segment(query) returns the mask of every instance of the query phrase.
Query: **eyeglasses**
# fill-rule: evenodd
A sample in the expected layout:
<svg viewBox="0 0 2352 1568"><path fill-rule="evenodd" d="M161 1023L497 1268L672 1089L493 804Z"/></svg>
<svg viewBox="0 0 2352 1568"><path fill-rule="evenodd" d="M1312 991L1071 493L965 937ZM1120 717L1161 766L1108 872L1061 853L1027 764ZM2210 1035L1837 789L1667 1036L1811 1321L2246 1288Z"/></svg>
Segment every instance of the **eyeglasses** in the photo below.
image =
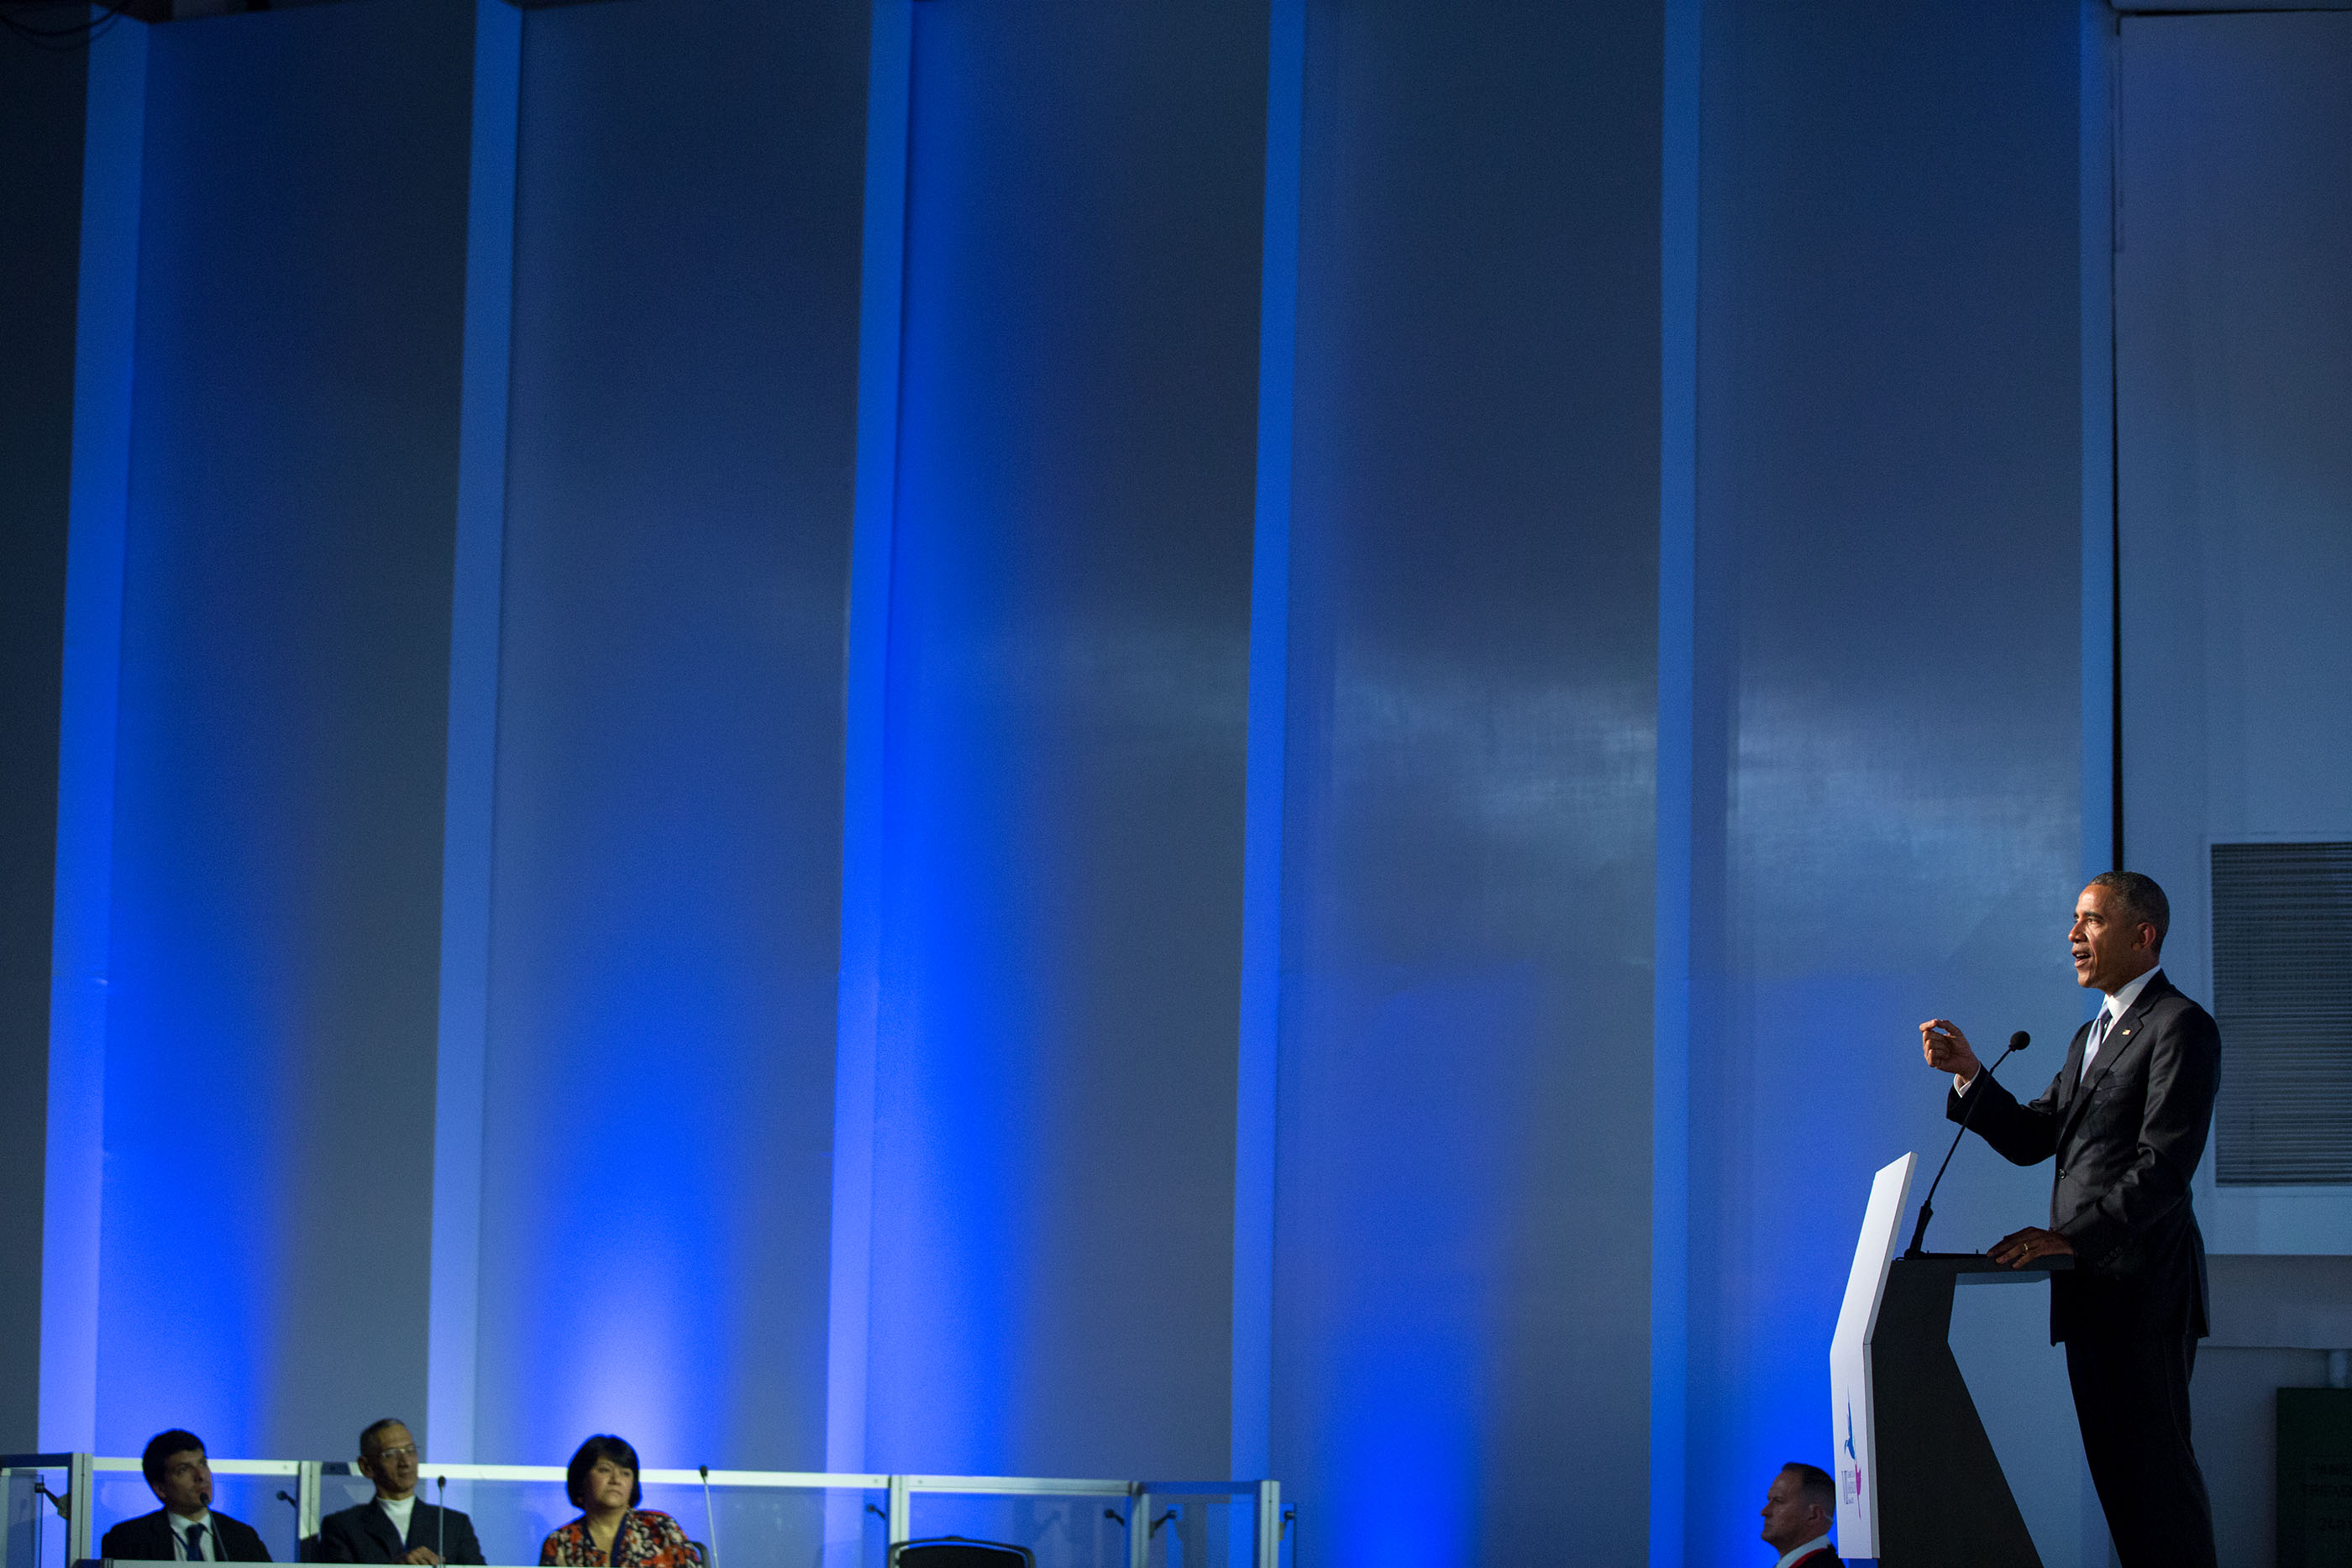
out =
<svg viewBox="0 0 2352 1568"><path fill-rule="evenodd" d="M413 1458L418 1455L417 1447L413 1443L398 1447L378 1449L375 1456L378 1460L389 1459L403 1457Z"/></svg>

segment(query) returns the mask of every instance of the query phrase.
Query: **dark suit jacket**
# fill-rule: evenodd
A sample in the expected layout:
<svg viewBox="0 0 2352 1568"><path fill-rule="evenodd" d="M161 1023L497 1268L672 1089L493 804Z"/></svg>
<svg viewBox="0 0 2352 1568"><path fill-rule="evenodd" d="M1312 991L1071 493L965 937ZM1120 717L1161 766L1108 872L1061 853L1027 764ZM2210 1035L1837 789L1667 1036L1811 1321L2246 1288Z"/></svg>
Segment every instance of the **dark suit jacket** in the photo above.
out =
<svg viewBox="0 0 2352 1568"><path fill-rule="evenodd" d="M163 1509L119 1523L104 1532L99 1552L101 1558L159 1561L171 1561L175 1555L173 1530ZM269 1562L273 1560L258 1534L247 1524L215 1511L210 1516L216 1536L216 1550L229 1562Z"/></svg>
<svg viewBox="0 0 2352 1568"><path fill-rule="evenodd" d="M2052 1276L2053 1342L2091 1335L2207 1334L2206 1254L2190 1204L2190 1180L2204 1150L2219 1082L2221 1050L2218 1028L2208 1013L2157 973L2104 1042L2086 1081L2078 1082L2090 1023L2076 1031L2060 1073L2042 1095L2023 1106L1989 1075L1977 1079L1965 1100L1956 1091L1948 1096L1948 1117L1959 1121L1967 1102L1982 1098L1969 1124L2002 1155L2021 1166L2056 1157L2050 1228L2065 1236L2077 1252L2075 1268Z"/></svg>
<svg viewBox="0 0 2352 1568"><path fill-rule="evenodd" d="M1825 1546L1797 1561L1790 1568L1843 1568L1843 1563L1832 1546Z"/></svg>
<svg viewBox="0 0 2352 1568"><path fill-rule="evenodd" d="M407 1540L403 1542L395 1534L391 1521L373 1500L331 1514L321 1523L318 1558L323 1562L375 1563L402 1563L408 1550L421 1546L438 1550L449 1563L480 1564L486 1562L467 1513L442 1510L419 1499L411 1512Z"/></svg>

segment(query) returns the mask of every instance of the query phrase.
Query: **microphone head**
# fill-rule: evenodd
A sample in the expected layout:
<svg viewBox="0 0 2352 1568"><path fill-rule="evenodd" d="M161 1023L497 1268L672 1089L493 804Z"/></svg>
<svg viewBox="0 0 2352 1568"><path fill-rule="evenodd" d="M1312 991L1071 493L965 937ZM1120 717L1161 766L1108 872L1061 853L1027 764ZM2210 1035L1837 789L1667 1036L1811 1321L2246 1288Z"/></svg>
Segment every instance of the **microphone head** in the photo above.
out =
<svg viewBox="0 0 2352 1568"><path fill-rule="evenodd" d="M2030 1043L2030 1034L2026 1031L2021 1030L2014 1033L2011 1038L2009 1049L2013 1051L2025 1050Z"/></svg>

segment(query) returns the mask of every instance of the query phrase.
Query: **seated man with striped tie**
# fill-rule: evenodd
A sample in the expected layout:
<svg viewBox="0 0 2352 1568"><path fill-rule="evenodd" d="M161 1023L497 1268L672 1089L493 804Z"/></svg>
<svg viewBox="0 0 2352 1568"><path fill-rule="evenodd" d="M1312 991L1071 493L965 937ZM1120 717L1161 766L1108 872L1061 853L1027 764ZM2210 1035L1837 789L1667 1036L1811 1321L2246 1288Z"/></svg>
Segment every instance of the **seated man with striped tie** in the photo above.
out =
<svg viewBox="0 0 2352 1568"><path fill-rule="evenodd" d="M191 1432L174 1428L157 1435L148 1443L142 1459L142 1473L163 1507L114 1526L101 1538L100 1555L105 1558L153 1561L268 1562L272 1559L257 1532L247 1523L211 1511L213 1482L205 1444Z"/></svg>

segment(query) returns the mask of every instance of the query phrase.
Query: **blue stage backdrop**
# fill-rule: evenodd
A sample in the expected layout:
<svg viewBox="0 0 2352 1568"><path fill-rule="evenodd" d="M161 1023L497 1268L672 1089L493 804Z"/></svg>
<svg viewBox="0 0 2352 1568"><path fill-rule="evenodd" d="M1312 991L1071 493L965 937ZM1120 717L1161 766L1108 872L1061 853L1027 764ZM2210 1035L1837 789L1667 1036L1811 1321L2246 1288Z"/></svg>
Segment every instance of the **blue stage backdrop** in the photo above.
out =
<svg viewBox="0 0 2352 1568"><path fill-rule="evenodd" d="M1201 0L1137 8L1047 0L918 5L913 47L898 506L891 580L867 1453L870 1466L1056 1474L1222 1473L1227 1447L1230 1245L1266 18L1264 7Z"/></svg>
<svg viewBox="0 0 2352 1568"><path fill-rule="evenodd" d="M125 556L106 1079L97 1440L105 1452L135 1453L152 1431L186 1421L224 1454L344 1451L367 1411L411 1407L422 1397L434 1085L429 1050L434 1017L471 12L460 0L331 7L151 30L134 400Z"/></svg>
<svg viewBox="0 0 2352 1568"><path fill-rule="evenodd" d="M1412 3L1311 9L1305 94L1276 1270L1274 1468L1300 1499L1316 1563L1375 1565L1544 1561L1573 1541L1591 1562L1640 1562L1644 1521L1658 457L1659 8L1610 4L1490 9L1475 21Z"/></svg>
<svg viewBox="0 0 2352 1568"><path fill-rule="evenodd" d="M590 1430L624 1432L653 1464L823 1469L827 1228L840 836L844 602L850 517L866 26L855 5L694 4L591 5L532 12L525 27L518 154L513 341L488 1024L476 1456L559 1460Z"/></svg>
<svg viewBox="0 0 2352 1568"><path fill-rule="evenodd" d="M1944 1088L1920 1063L1916 1023L1947 1015L1993 1046L2021 1027L2042 1043L2011 1071L2039 1090L2084 1009L2067 967L2063 936L2081 867L2074 16L2067 7L1902 5L1833 14L1799 2L1711 10L1705 60L1699 461L1699 747L1692 1020L1689 1561L1735 1562L1754 1550L1754 1511L1780 1460L1831 1461L1822 1367L1872 1170L1910 1148L1940 1159ZM2047 1215L2048 1174L2011 1168L1978 1145L1942 1204L1939 1243L1973 1249ZM2034 1423L2034 1521L2047 1550L2074 1541L2079 1445L2046 1404ZM2030 1357L2039 1324L2026 1312L2009 1348Z"/></svg>
<svg viewBox="0 0 2352 1568"><path fill-rule="evenodd" d="M482 1127L478 1218L476 1375L428 1448L556 1463L593 1427L626 1432L654 1465L819 1467L830 1416L873 1469L1211 1477L1259 1426L1300 1514L1300 1565L1640 1561L1654 1480L1696 1563L1759 1560L1753 1510L1782 1459L1830 1459L1823 1351L1870 1170L1942 1129L1912 1029L1932 1012L2053 1048L2082 1011L2058 946L2084 839L2077 10L1996 1L1307 5L1303 110L1268 34L1297 9L1216 0L622 0L530 9L522 22L511 277L512 309L505 434L497 659L464 640L459 709L497 702ZM361 1421L425 1406L452 602L488 575L452 581L467 261L472 113L473 0L352 0L148 27L148 77L99 75L97 130L144 108L142 227L131 437L119 686L67 704L121 739L119 779L71 805L115 844L102 887L60 838L58 930L110 897L101 1203L51 1191L47 1237L97 1255L96 1441L118 1454L183 1421L226 1454L341 1455ZM2016 1354L1995 1417L2053 1563L2082 1498L2042 1354ZM835 1125L843 910L878 912L873 1113ZM1280 979L1271 1245L1253 1145L1265 1101L1236 1066L1244 967ZM1979 1156L1939 1223L1969 1247L2040 1214L2046 1186ZM1293 549L1286 595L1255 607L1289 672L1252 700L1253 546L1261 514ZM1661 381L1662 339L1691 326L1665 190L1696 179L1696 361ZM863 300L867 192L904 186L904 283ZM848 604L888 612L884 678L844 724ZM1658 866L1688 862L1692 982L1657 936ZM912 28L911 78L869 124L870 49ZM1266 192L1299 166L1296 310ZM1661 496L1696 483L1696 550L1661 553ZM898 370L896 419L857 423L861 368ZM853 479L894 472L896 506L866 514L852 581ZM1698 87L1682 64L1667 122L1668 26L1697 29ZM1265 413L1260 366L1295 353L1297 399ZM835 1202L836 1133L872 1186ZM2014 1350L2031 1317L1961 1330ZM904 182L865 165L906 131ZM1280 815L1244 803L1281 764ZM844 769L877 726L882 763Z"/></svg>

